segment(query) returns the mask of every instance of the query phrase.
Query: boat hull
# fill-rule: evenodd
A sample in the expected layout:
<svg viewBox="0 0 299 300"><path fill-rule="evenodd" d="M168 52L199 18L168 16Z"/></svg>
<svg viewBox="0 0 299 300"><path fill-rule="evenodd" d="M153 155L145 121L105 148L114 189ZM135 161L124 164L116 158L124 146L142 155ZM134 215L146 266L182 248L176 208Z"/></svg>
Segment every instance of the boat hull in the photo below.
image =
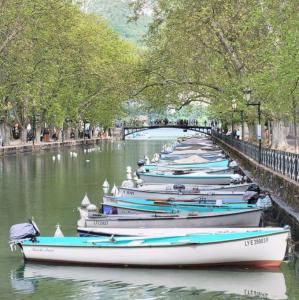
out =
<svg viewBox="0 0 299 300"><path fill-rule="evenodd" d="M121 247L105 246L105 247L94 245L87 246L57 245L43 245L42 243L22 244L23 252L25 259L32 261L54 262L76 264L118 265L125 266L168 267L192 267L226 265L236 265L263 268L275 268L279 267L283 259L286 248L288 233L286 232L279 233L227 241L223 242L203 243L187 243L188 238L186 235L186 244L182 239L182 244L176 245L166 244L168 245L142 246L142 242L138 242L131 246Z"/></svg>
<svg viewBox="0 0 299 300"><path fill-rule="evenodd" d="M145 170L152 171L152 170L163 169L201 169L220 168L224 168L228 167L230 161L226 160L221 160L219 161L215 161L203 163L183 163L163 164L164 163L156 164L148 164L144 165Z"/></svg>
<svg viewBox="0 0 299 300"><path fill-rule="evenodd" d="M142 198L152 200L166 200L171 199L181 201L190 201L195 199L202 201L215 201L220 199L224 202L236 202L240 203L245 202L248 200L243 200L244 192L218 191L217 190L193 192L194 193L188 192L175 190L171 191L157 191L143 190L139 188L125 188L119 187L119 196L124 197L138 198Z"/></svg>
<svg viewBox="0 0 299 300"><path fill-rule="evenodd" d="M143 173L138 173L139 176L141 180L145 183L162 183L183 184L193 184L212 185L225 184L229 184L234 181L233 177L229 176L211 176L207 175L199 176L194 176L172 175L171 176L165 175L159 175Z"/></svg>
<svg viewBox="0 0 299 300"><path fill-rule="evenodd" d="M217 213L211 212L183 216L172 214L165 217L165 212L157 213L154 215L149 215L145 218L145 213L151 214L149 212L139 211L117 208L117 215L110 218L109 214L104 218L88 218L84 219L84 226L88 227L117 228L121 227L132 228L165 228L170 227L177 228L219 227L255 227L259 226L262 214L262 209L254 209L233 211ZM126 217L122 217L118 215L126 215ZM130 214L135 214L136 216L130 216ZM140 217L137 217L139 213Z"/></svg>
<svg viewBox="0 0 299 300"><path fill-rule="evenodd" d="M191 193L195 191L199 192L202 191L212 191L225 192L229 191L240 192L244 192L248 190L252 185L252 183L243 183L245 184L241 184L219 185L200 185L184 184L184 186L183 191L186 192ZM140 186L137 188L138 190L154 192L157 191L174 192L178 192L178 190L174 188L175 184L167 184L159 183L157 184L144 184ZM127 188L124 186L122 186L122 188Z"/></svg>

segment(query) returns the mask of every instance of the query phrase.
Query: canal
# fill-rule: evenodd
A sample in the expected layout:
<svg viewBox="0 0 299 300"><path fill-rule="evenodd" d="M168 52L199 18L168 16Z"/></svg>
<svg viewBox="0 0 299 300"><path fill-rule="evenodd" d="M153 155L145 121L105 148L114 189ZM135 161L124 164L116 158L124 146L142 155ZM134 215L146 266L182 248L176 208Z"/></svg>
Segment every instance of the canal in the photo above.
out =
<svg viewBox="0 0 299 300"><path fill-rule="evenodd" d="M56 223L60 223L64 235L75 235L76 222L78 218L77 208L86 192L93 203L99 204L103 194L102 189L103 182L107 177L111 188L114 184L120 184L125 177L126 166L135 167L137 159L142 157L146 154L151 157L153 153L160 151L165 141L148 139L139 141L129 140L122 142L102 142L89 153L80 147L52 152L42 152L34 154L7 157L0 160L0 202L1 206L0 257L0 299L157 299L299 299L299 264L295 261L283 264L279 270L266 271L242 269L176 270L85 267L33 264L24 264L20 251L11 252L8 243L8 232L11 224L26 222L28 218L34 217L43 235L54 235ZM70 157L70 151L77 153L77 157ZM56 157L59 152L60 160Z"/></svg>

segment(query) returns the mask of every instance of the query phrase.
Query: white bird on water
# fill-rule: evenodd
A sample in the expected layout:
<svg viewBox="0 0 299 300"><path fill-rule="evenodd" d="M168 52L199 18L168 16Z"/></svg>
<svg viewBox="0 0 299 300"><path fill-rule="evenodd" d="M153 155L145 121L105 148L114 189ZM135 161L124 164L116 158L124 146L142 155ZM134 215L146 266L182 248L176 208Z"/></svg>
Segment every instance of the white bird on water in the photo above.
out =
<svg viewBox="0 0 299 300"><path fill-rule="evenodd" d="M107 180L106 178L102 186L104 188L109 188L109 186L110 186L108 181Z"/></svg>
<svg viewBox="0 0 299 300"><path fill-rule="evenodd" d="M78 154L75 152L70 152L70 156L73 157L77 157Z"/></svg>

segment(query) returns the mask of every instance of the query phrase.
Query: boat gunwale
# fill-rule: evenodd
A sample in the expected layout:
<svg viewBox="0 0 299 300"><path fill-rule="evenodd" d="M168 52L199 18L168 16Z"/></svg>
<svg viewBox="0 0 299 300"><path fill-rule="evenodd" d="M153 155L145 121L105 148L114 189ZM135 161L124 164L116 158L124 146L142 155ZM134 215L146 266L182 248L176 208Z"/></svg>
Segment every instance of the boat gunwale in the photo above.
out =
<svg viewBox="0 0 299 300"><path fill-rule="evenodd" d="M194 211L194 213L200 214L201 213L219 213L215 216L225 216L230 214L228 213L242 213L242 212L246 213L250 212L263 211L263 209L261 208L256 208L237 209L225 210L217 212L218 211L204 212L198 212ZM119 205L107 204L103 203L102 205L113 207L118 209L124 209L132 211L138 211L152 213L158 213L156 214L163 213L171 213L164 210L152 210L144 208L143 209L133 208L126 206ZM172 210L174 214L178 214L183 211L185 210L183 209ZM206 216L195 216L198 217L202 217L200 218L207 217L216 217L213 215L210 215ZM164 207L166 206L162 206L160 207ZM109 216L109 214L106 215Z"/></svg>

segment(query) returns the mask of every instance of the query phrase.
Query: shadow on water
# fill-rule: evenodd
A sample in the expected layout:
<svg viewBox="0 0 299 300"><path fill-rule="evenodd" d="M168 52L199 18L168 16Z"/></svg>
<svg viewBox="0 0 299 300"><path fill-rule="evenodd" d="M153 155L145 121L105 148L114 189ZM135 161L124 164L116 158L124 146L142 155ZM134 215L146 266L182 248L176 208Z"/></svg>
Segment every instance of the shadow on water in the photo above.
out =
<svg viewBox="0 0 299 300"><path fill-rule="evenodd" d="M39 294L45 288L51 291L51 286L59 286L59 296L71 297L75 299L100 299L104 298L115 299L196 299L199 295L201 299L212 299L212 296L221 295L221 299L244 299L248 298L257 299L297 299L298 291L298 275L299 267L298 262L284 263L281 270L272 271L240 269L216 269L186 270L182 269L174 270L165 269L113 268L50 265L26 263L15 270L11 270L11 285L17 294Z"/></svg>

